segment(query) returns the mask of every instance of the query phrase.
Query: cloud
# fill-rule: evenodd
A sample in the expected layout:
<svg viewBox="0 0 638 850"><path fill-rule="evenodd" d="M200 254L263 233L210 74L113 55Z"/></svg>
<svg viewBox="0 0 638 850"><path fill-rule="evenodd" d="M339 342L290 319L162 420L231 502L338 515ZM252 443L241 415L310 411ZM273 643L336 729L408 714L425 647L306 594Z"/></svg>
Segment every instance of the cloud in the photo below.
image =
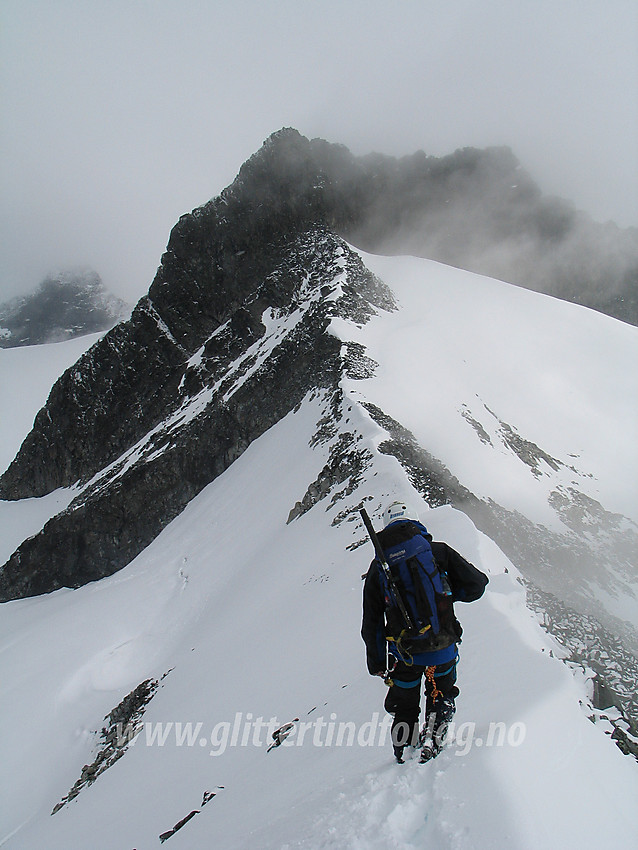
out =
<svg viewBox="0 0 638 850"><path fill-rule="evenodd" d="M94 0L90 4L68 0L4 0L1 38L3 99L2 252L0 299L34 288L46 272L64 265L91 264L115 293L132 301L149 287L172 227L180 215L219 193L266 137L281 126L296 126L302 133L346 144L357 154L375 150L399 156L421 149L439 156L462 146L509 145L546 192L565 196L600 220L612 218L622 225L638 224L638 81L635 4L622 0L513 3L465 0L455 2L324 0L311 4L241 0L211 3L192 0Z"/></svg>

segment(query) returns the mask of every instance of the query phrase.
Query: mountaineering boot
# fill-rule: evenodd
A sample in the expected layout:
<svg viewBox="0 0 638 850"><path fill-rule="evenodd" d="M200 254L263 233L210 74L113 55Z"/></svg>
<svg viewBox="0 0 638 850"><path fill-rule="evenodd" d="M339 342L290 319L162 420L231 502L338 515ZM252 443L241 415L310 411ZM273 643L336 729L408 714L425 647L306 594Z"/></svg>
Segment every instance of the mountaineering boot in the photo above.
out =
<svg viewBox="0 0 638 850"><path fill-rule="evenodd" d="M425 724L419 736L419 744L421 748L420 762L425 763L438 755L441 750L446 739L449 725L455 713L455 703L453 698L449 697L443 698L440 694L435 703L434 711L428 713Z"/></svg>
<svg viewBox="0 0 638 850"><path fill-rule="evenodd" d="M419 735L418 742L418 746L421 751L419 762L423 763L430 760L438 754L438 749L436 745L434 736L436 723L436 714L433 710L426 715L426 720Z"/></svg>
<svg viewBox="0 0 638 850"><path fill-rule="evenodd" d="M442 748L446 739L449 725L453 718L456 710L454 699L449 697L438 699L435 706L435 722L433 735L433 739L437 748L437 754Z"/></svg>
<svg viewBox="0 0 638 850"><path fill-rule="evenodd" d="M438 755L440 751L440 747L433 741L428 741L422 746L421 753L419 759L419 763L423 764L433 759Z"/></svg>
<svg viewBox="0 0 638 850"><path fill-rule="evenodd" d="M435 706L436 722L435 731L444 724L446 725L451 722L456 710L454 698L447 697L437 699Z"/></svg>
<svg viewBox="0 0 638 850"><path fill-rule="evenodd" d="M435 720L434 713L426 715L426 721L420 731L416 747L421 748L428 739L432 737Z"/></svg>
<svg viewBox="0 0 638 850"><path fill-rule="evenodd" d="M404 746L394 746L393 748L395 759L398 764L403 764L404 762L403 751L404 753Z"/></svg>

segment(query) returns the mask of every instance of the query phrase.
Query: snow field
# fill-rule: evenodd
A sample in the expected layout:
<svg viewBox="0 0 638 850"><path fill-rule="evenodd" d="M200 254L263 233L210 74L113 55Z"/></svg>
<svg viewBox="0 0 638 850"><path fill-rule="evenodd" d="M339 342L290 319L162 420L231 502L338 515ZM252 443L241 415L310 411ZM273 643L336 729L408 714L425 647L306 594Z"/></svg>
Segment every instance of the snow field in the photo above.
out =
<svg viewBox="0 0 638 850"><path fill-rule="evenodd" d="M478 497L489 497L510 509L518 509L535 521L555 523L546 504L549 480L536 481L527 468L497 437L498 419L515 427L525 424L524 437L570 468L562 470L563 484L576 479L579 487L606 507L638 521L638 443L635 438L638 415L638 329L586 308L429 260L410 257L385 257L359 252L366 266L389 285L399 302L399 311L378 316L361 329L335 322L336 335L362 343L379 366L374 379L350 384L413 432L418 442L439 459ZM465 407L484 428L494 445L483 444L461 412ZM423 388L423 403L417 403L419 383Z"/></svg>

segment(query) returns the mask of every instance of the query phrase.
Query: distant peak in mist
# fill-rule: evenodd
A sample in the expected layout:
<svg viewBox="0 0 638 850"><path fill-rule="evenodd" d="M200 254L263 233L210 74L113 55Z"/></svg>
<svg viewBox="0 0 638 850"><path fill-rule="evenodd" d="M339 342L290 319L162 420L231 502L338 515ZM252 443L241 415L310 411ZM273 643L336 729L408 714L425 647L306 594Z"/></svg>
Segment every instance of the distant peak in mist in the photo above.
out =
<svg viewBox="0 0 638 850"><path fill-rule="evenodd" d="M48 274L32 294L17 298L0 305L0 348L57 342L107 329L130 314L130 306L107 290L97 272L89 267L80 266Z"/></svg>

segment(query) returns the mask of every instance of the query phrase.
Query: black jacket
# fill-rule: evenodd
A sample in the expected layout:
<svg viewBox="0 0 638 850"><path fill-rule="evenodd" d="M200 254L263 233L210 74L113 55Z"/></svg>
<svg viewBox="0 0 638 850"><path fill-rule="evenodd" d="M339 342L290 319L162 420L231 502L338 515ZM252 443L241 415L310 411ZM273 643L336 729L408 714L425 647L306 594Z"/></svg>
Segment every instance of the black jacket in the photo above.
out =
<svg viewBox="0 0 638 850"><path fill-rule="evenodd" d="M384 594L380 579L378 562L374 560L371 564L365 579L363 598L363 618L361 634L366 646L367 664L369 672L374 675L385 668L385 613ZM446 574L452 591L453 601L472 602L482 597L489 578L446 543L431 541L431 536L426 534L431 544L433 555L440 570Z"/></svg>

